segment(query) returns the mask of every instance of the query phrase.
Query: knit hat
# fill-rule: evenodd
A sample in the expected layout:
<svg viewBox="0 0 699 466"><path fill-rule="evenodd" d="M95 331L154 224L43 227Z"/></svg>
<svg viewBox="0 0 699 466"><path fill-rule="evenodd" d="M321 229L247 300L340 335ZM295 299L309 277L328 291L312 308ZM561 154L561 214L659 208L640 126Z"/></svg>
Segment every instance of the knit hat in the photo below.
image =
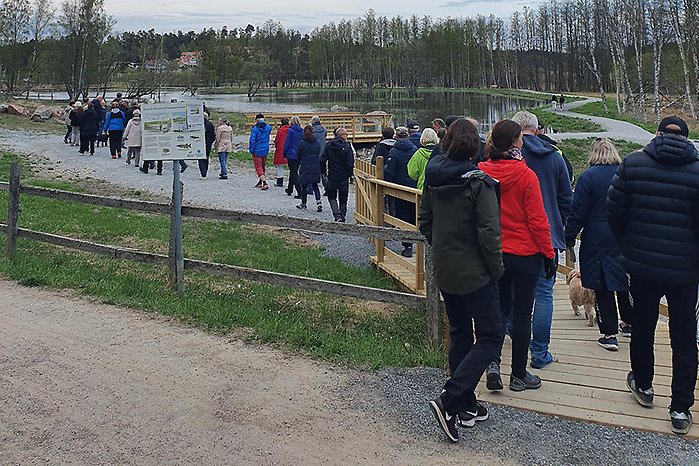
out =
<svg viewBox="0 0 699 466"><path fill-rule="evenodd" d="M658 127L658 132L665 133L678 134L688 138L689 130L687 124L684 120L674 115L673 116L669 116L662 119ZM668 126L673 126L673 125L679 128L679 130L674 128L668 128Z"/></svg>

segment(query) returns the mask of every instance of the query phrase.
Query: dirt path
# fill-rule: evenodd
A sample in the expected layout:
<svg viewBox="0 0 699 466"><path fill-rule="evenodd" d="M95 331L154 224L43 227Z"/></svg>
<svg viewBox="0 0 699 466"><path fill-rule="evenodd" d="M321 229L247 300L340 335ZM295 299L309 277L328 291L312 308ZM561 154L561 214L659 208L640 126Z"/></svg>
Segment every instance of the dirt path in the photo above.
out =
<svg viewBox="0 0 699 466"><path fill-rule="evenodd" d="M494 463L480 454L452 448L435 436L434 441L397 435L395 421L375 419L365 412L345 408L343 391L358 374L279 351L243 343L236 337L216 335L150 314L81 300L64 293L24 287L0 280L0 403L0 464L289 464L354 463L437 464L463 462L466 453L472 461ZM364 393L368 404L378 403L371 393Z"/></svg>

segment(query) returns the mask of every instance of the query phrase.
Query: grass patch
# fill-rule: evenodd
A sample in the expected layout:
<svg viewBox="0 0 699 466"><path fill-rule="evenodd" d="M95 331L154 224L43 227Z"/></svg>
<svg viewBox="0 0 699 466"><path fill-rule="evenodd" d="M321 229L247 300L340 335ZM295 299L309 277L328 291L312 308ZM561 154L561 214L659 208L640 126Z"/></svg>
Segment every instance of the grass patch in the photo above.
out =
<svg viewBox="0 0 699 466"><path fill-rule="evenodd" d="M545 111L544 108L530 108L529 110L537 116L547 128L552 128L554 132L562 133L573 132L599 132L603 131L602 126L594 122L585 119L565 116L555 113Z"/></svg>
<svg viewBox="0 0 699 466"><path fill-rule="evenodd" d="M12 115L5 113L0 113L0 127L12 130L30 131L34 133L55 134L65 134L66 126L61 122L54 119L51 119L47 121L39 121L37 122L30 120L29 115Z"/></svg>
<svg viewBox="0 0 699 466"><path fill-rule="evenodd" d="M572 164L576 178L586 169L589 167L588 162L590 151L590 147L595 138L587 138L585 139L566 139L558 142L558 146ZM624 140L611 139L622 158L634 151L643 147L639 144Z"/></svg>
<svg viewBox="0 0 699 466"><path fill-rule="evenodd" d="M356 300L192 272L186 273L186 293L178 295L168 291L166 267L112 260L101 256L66 250L36 242L19 239L17 256L11 260L0 255L0 274L26 285L73 289L82 295L95 297L101 301L170 315L213 330L226 331L243 327L251 330L251 339L297 348L317 357L363 367L397 366L401 367L421 365L443 367L445 361L443 352L431 348L424 340L424 311L381 305L381 312L369 311L374 304ZM394 282L370 267L357 267L324 255L321 249L310 244L306 237L284 231L273 231L255 226L186 218L183 225L185 255L192 258L387 289L396 289ZM168 248L169 221L168 217L22 195L21 227L97 242L126 246L150 252L166 253ZM7 179L7 169L14 155L0 152L0 179ZM7 193L0 191L0 219L5 219L7 208ZM25 174L26 184L38 184L39 180ZM52 187L65 187L63 182L43 182ZM29 173L28 163L20 157L24 174Z"/></svg>

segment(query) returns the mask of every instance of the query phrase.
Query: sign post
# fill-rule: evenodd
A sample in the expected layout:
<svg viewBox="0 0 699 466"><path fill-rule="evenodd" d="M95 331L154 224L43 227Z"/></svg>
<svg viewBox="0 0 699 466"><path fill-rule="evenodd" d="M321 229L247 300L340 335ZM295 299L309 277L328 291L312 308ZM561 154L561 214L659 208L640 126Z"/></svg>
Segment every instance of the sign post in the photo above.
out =
<svg viewBox="0 0 699 466"><path fill-rule="evenodd" d="M181 214L183 189L180 175L181 171L179 161L187 159L200 159L208 157L205 150L203 104L188 104L183 102L143 105L141 121L143 140L143 161L173 161L173 189L171 207L171 220L169 254L170 284L174 291L184 292L184 260L182 240L182 218Z"/></svg>

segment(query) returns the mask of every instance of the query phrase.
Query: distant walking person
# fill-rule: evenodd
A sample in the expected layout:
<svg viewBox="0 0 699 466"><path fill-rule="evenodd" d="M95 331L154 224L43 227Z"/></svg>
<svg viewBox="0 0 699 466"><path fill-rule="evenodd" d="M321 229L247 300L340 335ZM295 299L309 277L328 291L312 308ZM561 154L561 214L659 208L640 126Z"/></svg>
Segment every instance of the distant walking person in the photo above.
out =
<svg viewBox="0 0 699 466"><path fill-rule="evenodd" d="M314 134L320 143L321 149L320 153L322 154L324 148L327 141L327 129L321 124L320 117L316 115L314 115L311 120L311 124L313 128ZM325 190L327 187L327 178L321 176L321 182Z"/></svg>
<svg viewBox="0 0 699 466"><path fill-rule="evenodd" d="M219 123L215 133L216 135L215 143L216 145L215 149L218 155L220 166L220 171L219 178L223 180L228 180L228 153L233 150L232 135L232 128L228 125L228 121L225 117L219 118Z"/></svg>
<svg viewBox="0 0 699 466"><path fill-rule="evenodd" d="M496 358L503 341L504 333L498 306L498 282L503 272L498 201L495 181L472 164L471 159L477 155L480 143L475 125L464 119L459 119L450 126L442 144L443 152L431 159L426 168L424 192L421 201L419 216L419 229L432 248L434 279L442 294L449 323L450 344L448 359L451 376L447 381L441 394L428 403L440 427L452 442L460 440L457 426L472 427L478 422L488 419L488 410L476 400L475 390L488 364Z"/></svg>
<svg viewBox="0 0 699 466"><path fill-rule="evenodd" d="M346 222L347 204L349 189L349 179L353 175L354 159L352 148L347 140L348 136L347 129L340 127L335 129L334 134L335 138L327 143L320 159L322 175L327 175L328 180L327 189L327 196L334 218L334 222Z"/></svg>
<svg viewBox="0 0 699 466"><path fill-rule="evenodd" d="M204 111L205 144L205 152L206 158L198 160L198 168L199 166L201 180L206 180L209 167L209 159L213 145L216 139L215 127L211 121L208 113Z"/></svg>
<svg viewBox="0 0 699 466"><path fill-rule="evenodd" d="M283 115L280 120L281 124L276 133L274 143L275 149L274 160L274 164L276 168L276 180L275 187L284 187L284 171L283 167L288 163L284 155L284 146L289 127L289 119Z"/></svg>
<svg viewBox="0 0 699 466"><path fill-rule="evenodd" d="M582 231L580 254L580 272L583 287L594 290L596 304L598 326L601 336L598 340L599 346L611 351L617 351L619 326L617 307L623 321L622 327L627 329L631 322L632 311L628 293L627 275L621 262L621 248L610 230L607 220L607 195L613 177L622 161L613 143L605 138L599 138L592 144L588 162L590 167L584 171L577 182L572 209L565 228L566 245L571 248L575 246L578 234Z"/></svg>
<svg viewBox="0 0 699 466"><path fill-rule="evenodd" d="M112 107L105 120L103 130L108 133L110 152L112 159L121 158L122 144L123 133L126 125L125 116L116 103L117 102L112 102Z"/></svg>
<svg viewBox="0 0 699 466"><path fill-rule="evenodd" d="M608 220L610 228L622 246L622 262L630 278L630 290L633 300L633 323L630 347L631 370L627 378L627 385L640 405L648 407L653 406L654 342L660 302L663 295L668 300L669 328L672 351L672 375L670 413L672 432L686 435L692 423L691 407L694 403L697 378L697 354L695 309L699 277L699 157L696 147L688 139L687 123L674 115L661 120L655 138L641 150L632 153L625 158L612 180L608 201Z"/></svg>
<svg viewBox="0 0 699 466"><path fill-rule="evenodd" d="M79 153L82 155L89 151L90 156L94 155L96 138L100 128L100 122L98 113L96 112L92 103L88 104L87 109L81 112L78 118L78 122L80 130L80 146Z"/></svg>
<svg viewBox="0 0 699 466"><path fill-rule="evenodd" d="M552 110L555 112L557 110L559 102L558 101L558 97L554 94L551 99L551 104Z"/></svg>
<svg viewBox="0 0 699 466"><path fill-rule="evenodd" d="M67 128L66 133L64 137L64 143L69 144L71 141L72 128L71 119L71 114L74 109L74 101L70 101L68 105L64 111L64 122Z"/></svg>
<svg viewBox="0 0 699 466"><path fill-rule="evenodd" d="M565 97L562 93L559 98L560 110L563 111L564 111L565 99Z"/></svg>
<svg viewBox="0 0 699 466"><path fill-rule="evenodd" d="M304 129L304 136L298 147L297 154L297 159L299 163L299 171L298 184L301 189L301 203L296 207L305 210L307 207L307 196L312 190L315 196L317 212L322 212L322 205L320 191L318 185L321 179L320 159L321 147L320 142L316 136L313 125L307 125Z"/></svg>
<svg viewBox="0 0 699 466"><path fill-rule="evenodd" d="M384 179L390 182L413 188L417 186L416 182L408 175L408 164L417 148L409 139L410 135L407 127L398 127L396 130L396 142L389 152L388 158L385 160ZM415 225L416 217L416 207L414 203L398 198L393 198L394 212L391 213L399 219L410 224ZM402 242L403 248L401 255L408 258L412 257L413 251L412 243L408 242Z"/></svg>
<svg viewBox="0 0 699 466"><path fill-rule="evenodd" d="M79 118L82 111L83 110L80 102L75 102L73 105L73 110L69 113L69 118L71 126L71 138L70 140L71 146L79 145L80 141L79 135L80 131L79 126Z"/></svg>
<svg viewBox="0 0 699 466"><path fill-rule="evenodd" d="M258 177L258 181L255 187L264 190L270 189L265 177L266 169L266 158L269 152L270 142L271 126L265 122L264 115L260 113L256 115L256 124L253 126L249 140L249 151L252 156L256 173Z"/></svg>
<svg viewBox="0 0 699 466"><path fill-rule="evenodd" d="M290 197L293 193L294 189L296 189L297 194L296 198L300 199L300 188L298 185L298 162L296 154L297 149L300 142L303 137L303 129L300 125L300 118L297 116L293 116L290 120L290 125L284 144L283 154L287 161L290 173L289 178L289 183L285 193Z"/></svg>
<svg viewBox="0 0 699 466"><path fill-rule="evenodd" d="M140 167L140 157L142 144L141 121L141 114L139 109L134 109L132 118L128 122L124 134L124 138L127 148L127 154L126 163L130 164L133 158L136 168Z"/></svg>

